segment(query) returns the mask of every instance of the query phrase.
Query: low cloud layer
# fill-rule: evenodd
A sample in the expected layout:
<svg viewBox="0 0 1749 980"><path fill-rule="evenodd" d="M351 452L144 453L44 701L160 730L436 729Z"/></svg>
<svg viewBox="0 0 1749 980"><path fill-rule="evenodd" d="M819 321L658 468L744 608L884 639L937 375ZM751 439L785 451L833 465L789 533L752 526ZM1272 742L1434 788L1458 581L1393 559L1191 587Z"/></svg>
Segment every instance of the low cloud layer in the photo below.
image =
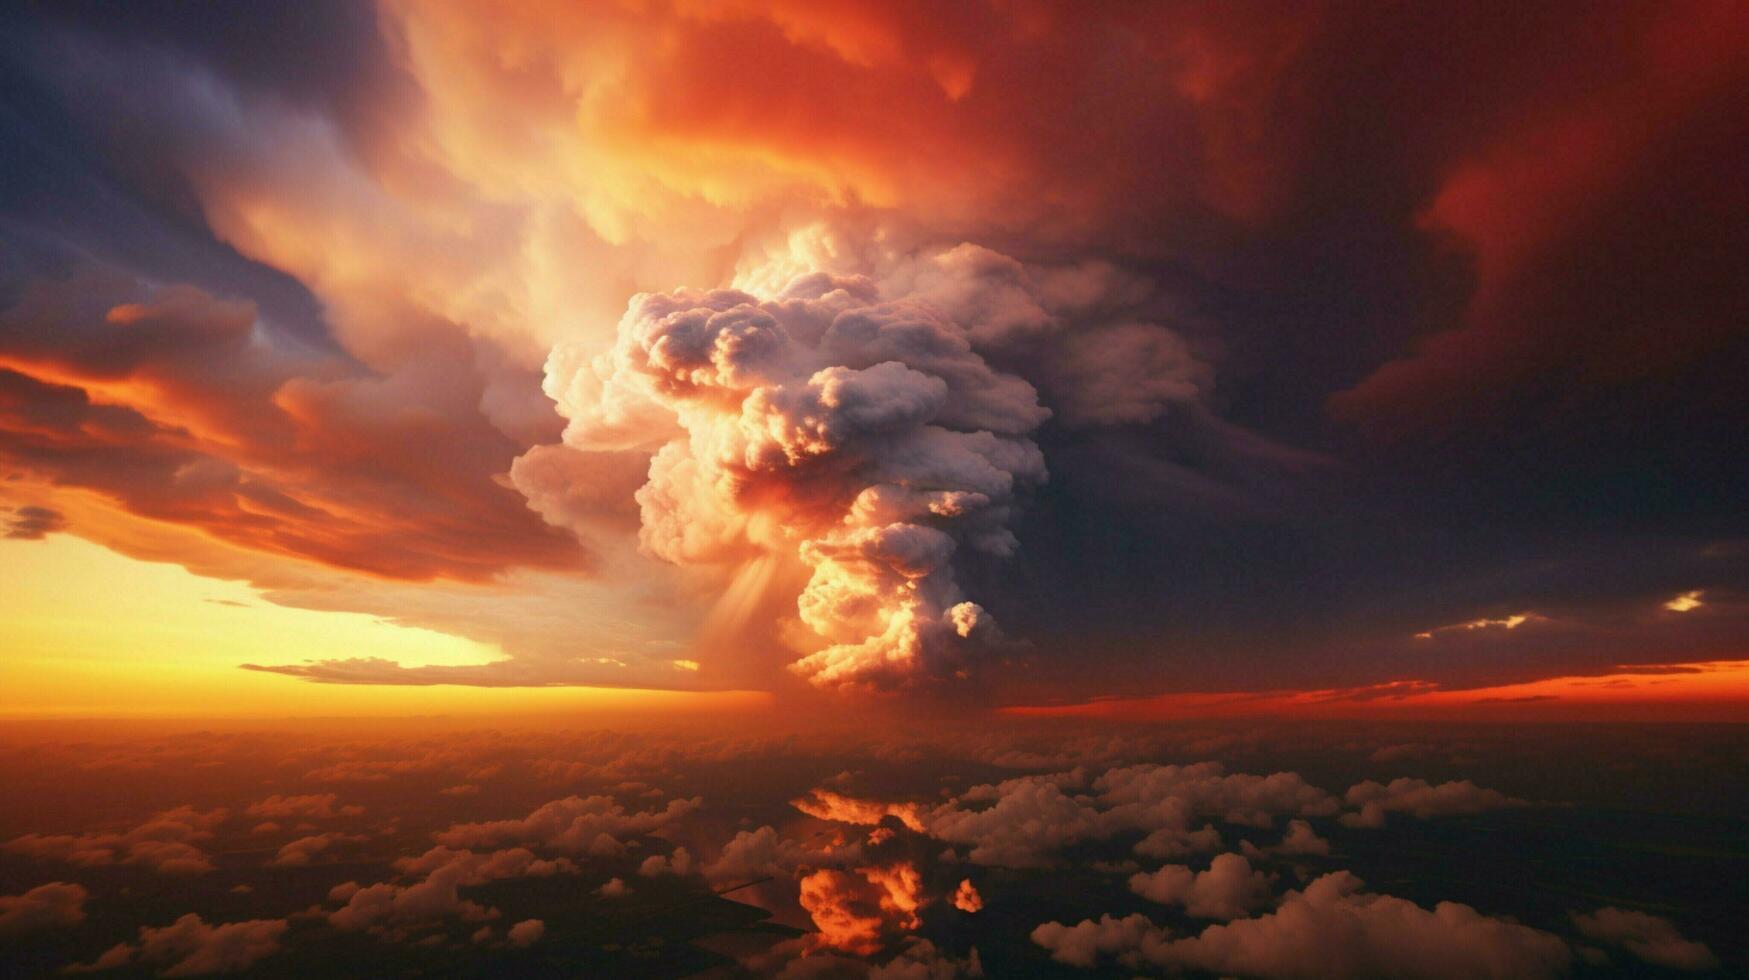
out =
<svg viewBox="0 0 1749 980"><path fill-rule="evenodd" d="M1572 918L1580 933L1588 939L1621 949L1642 962L1658 967L1683 971L1706 971L1718 969L1721 962L1705 944L1685 939L1671 920L1643 912L1605 906L1589 914L1574 913Z"/></svg>
<svg viewBox="0 0 1749 980"><path fill-rule="evenodd" d="M279 940L290 926L285 920L256 920L211 924L191 912L165 927L141 927L138 942L118 944L90 964L70 967L71 972L105 971L137 963L148 966L162 977L188 977L241 971L280 950Z"/></svg>
<svg viewBox="0 0 1749 980"><path fill-rule="evenodd" d="M644 731L581 731L545 726L392 732L325 729L110 735L44 742L22 729L0 737L0 777L32 792L0 810L0 820L24 830L0 854L0 965L24 975L108 968L191 976L253 969L308 976L343 954L357 972L527 972L554 958L605 975L743 970L754 975L941 978L1036 975L1058 968L1104 975L1377 976L1629 976L1646 965L1701 972L1735 964L1745 951L1717 897L1735 894L1716 876L1716 855L1734 846L1735 737L1715 725L1632 730L1417 726L1421 767L1466 779L1409 781L1399 796L1513 801L1507 805L1389 809L1386 832L1343 820L1393 784L1365 778L1396 769L1404 731L1396 725L1173 726L969 725L933 730L736 731L672 725ZM152 839L198 847L207 870L191 875L130 858L132 843ZM1617 895L1622 905L1586 910L1545 899L1563 889ZM1655 841L1686 834L1690 849L1622 847L1631 832ZM1494 845L1513 833L1549 834L1532 852ZM480 793L445 794L467 779Z"/></svg>
<svg viewBox="0 0 1749 980"><path fill-rule="evenodd" d="M159 813L127 831L71 834L25 834L0 844L0 850L44 861L61 862L80 867L105 866L115 864L146 866L166 875L198 875L212 870L213 866L200 844L213 836L213 830L229 816L224 808L202 811L189 805Z"/></svg>
<svg viewBox="0 0 1749 980"><path fill-rule="evenodd" d="M1086 921L1070 926L1050 922L1035 929L1031 938L1067 964L1092 968L1102 956L1113 956L1124 963L1269 978L1392 976L1417 978L1504 977L1557 977L1566 973L1574 954L1559 936L1481 914L1468 906L1443 901L1431 911L1401 898L1364 893L1361 880L1346 872L1336 872L1313 881L1302 891L1289 891L1274 913L1209 927L1198 935L1178 939L1142 915Z"/></svg>

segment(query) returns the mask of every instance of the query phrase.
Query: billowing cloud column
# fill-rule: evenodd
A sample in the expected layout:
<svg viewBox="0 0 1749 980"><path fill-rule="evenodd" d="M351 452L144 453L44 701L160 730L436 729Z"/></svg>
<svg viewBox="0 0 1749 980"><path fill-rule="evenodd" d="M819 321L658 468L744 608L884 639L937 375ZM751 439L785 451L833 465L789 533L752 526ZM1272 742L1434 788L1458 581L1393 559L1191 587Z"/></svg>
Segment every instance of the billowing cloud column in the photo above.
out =
<svg viewBox="0 0 1749 980"><path fill-rule="evenodd" d="M561 345L549 359L547 388L569 420L565 443L587 454L639 449L653 452L647 483L638 491L644 549L671 562L732 564L767 555L794 559L812 571L796 607L819 648L790 667L820 687L899 685L916 676L954 673L975 641L994 633L990 618L955 582L954 561L965 549L1007 557L1018 544L1007 526L1019 493L1047 479L1043 456L1029 434L1050 415L1030 382L994 369L971 345L971 325L953 320L942 306L914 296L885 297L870 278L813 273L797 278L770 299L735 290L639 295L631 304L610 350L597 354Z"/></svg>

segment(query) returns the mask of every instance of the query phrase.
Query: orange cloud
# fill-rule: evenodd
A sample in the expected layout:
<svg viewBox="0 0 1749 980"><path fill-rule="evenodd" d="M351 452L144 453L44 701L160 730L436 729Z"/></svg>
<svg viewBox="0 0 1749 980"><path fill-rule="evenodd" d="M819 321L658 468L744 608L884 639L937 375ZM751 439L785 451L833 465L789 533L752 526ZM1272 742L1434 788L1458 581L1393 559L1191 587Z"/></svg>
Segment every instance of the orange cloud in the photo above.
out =
<svg viewBox="0 0 1749 980"><path fill-rule="evenodd" d="M824 789L813 789L808 795L792 801L792 805L802 812L819 819L863 825L876 825L889 816L895 817L913 832L924 832L925 828L921 818L921 808L915 803L893 803L852 798Z"/></svg>
<svg viewBox="0 0 1749 980"><path fill-rule="evenodd" d="M902 930L915 930L920 924L917 913L924 900L920 897L922 876L911 862L902 862L891 866L857 869L867 880L881 888L885 892L880 900L880 906Z"/></svg>
<svg viewBox="0 0 1749 980"><path fill-rule="evenodd" d="M1475 289L1462 325L1424 337L1413 352L1388 363L1328 402L1333 415L1382 438L1400 440L1466 428L1525 424L1515 406L1526 402L1547 422L1578 416L1631 383L1667 381L1729 349L1739 324L1721 297L1742 297L1734 271L1699 257L1738 251L1743 212L1728 173L1734 150L1721 144L1722 128L1703 121L1731 116L1746 75L1743 51L1749 47L1749 17L1741 5L1698 0L1652 7L1573 31L1587 55L1543 66L1537 95L1522 96L1485 142L1454 160L1418 221L1426 231L1448 240L1474 262Z"/></svg>
<svg viewBox="0 0 1749 980"><path fill-rule="evenodd" d="M337 358L284 353L257 339L259 328L252 305L218 299L190 287L151 289L109 272L91 270L64 282L38 281L0 319L0 460L39 482L94 491L135 516L197 527L205 534L250 549L393 578L480 580L513 565L578 567L577 546L529 511L517 494L495 481L519 447L480 421L450 414L404 383L361 376Z"/></svg>
<svg viewBox="0 0 1749 980"><path fill-rule="evenodd" d="M923 901L920 897L921 875L909 861L890 866L862 868L851 871L824 869L803 877L800 882L800 902L818 928L819 944L857 955L868 956L879 952L894 934L916 930L920 923L916 913Z"/></svg>
<svg viewBox="0 0 1749 980"><path fill-rule="evenodd" d="M1274 206L1291 146L1273 126L1270 109L1286 70L1315 22L1314 12L1257 7L1238 16L1190 6L1093 8L1045 3L998 7L853 2L618 5L514 3L485 20L467 3L388 3L384 15L400 61L427 94L426 113L405 125L428 128L441 166L469 180L522 193L563 189L604 237L619 242L662 226L703 241L726 242L747 219L786 206L863 206L893 209L953 228L1002 227L1073 238L1120 225L1138 231L1169 213L1200 207L1247 219Z"/></svg>
<svg viewBox="0 0 1749 980"><path fill-rule="evenodd" d="M818 930L821 944L858 955L871 955L881 949L885 922L879 912L878 897L864 878L854 873L832 869L824 869L805 876L800 880L799 900Z"/></svg>
<svg viewBox="0 0 1749 980"><path fill-rule="evenodd" d="M970 879L963 879L952 896L952 904L958 909L967 913L975 913L981 911L984 904L981 895L973 884Z"/></svg>

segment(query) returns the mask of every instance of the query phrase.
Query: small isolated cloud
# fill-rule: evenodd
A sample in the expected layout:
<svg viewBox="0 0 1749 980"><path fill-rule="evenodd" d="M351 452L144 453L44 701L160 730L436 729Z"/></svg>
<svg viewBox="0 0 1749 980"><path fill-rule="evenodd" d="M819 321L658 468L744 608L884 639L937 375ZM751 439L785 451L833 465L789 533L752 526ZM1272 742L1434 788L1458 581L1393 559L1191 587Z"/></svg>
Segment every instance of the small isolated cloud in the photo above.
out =
<svg viewBox="0 0 1749 980"><path fill-rule="evenodd" d="M290 924L285 919L253 920L213 925L206 922L196 913L185 914L167 927L141 927L138 942L117 944L92 963L70 967L69 972L113 969L135 963L152 966L161 977L183 977L242 971L279 950L281 938Z"/></svg>
<svg viewBox="0 0 1749 980"><path fill-rule="evenodd" d="M1379 976L1429 978L1481 976L1540 978L1564 975L1573 955L1561 938L1508 920L1486 916L1465 905L1443 901L1431 911L1398 897L1362 893L1360 880L1346 871L1325 875L1299 891L1289 891L1275 912L1207 927L1200 935L1180 939L1141 915L1085 921L1070 927L1052 921L1036 928L1031 938L1060 962L1091 969L1102 955L1115 955L1127 965L1146 963L1169 969L1264 978L1294 978L1310 976Z"/></svg>
<svg viewBox="0 0 1749 980"><path fill-rule="evenodd" d="M1183 857L1191 854L1213 852L1222 846L1222 838L1212 825L1205 824L1202 828L1193 831L1174 826L1161 827L1152 831L1134 846L1135 853L1144 857L1163 858Z"/></svg>
<svg viewBox="0 0 1749 980"><path fill-rule="evenodd" d="M1280 841L1275 844L1260 847L1247 840L1240 842L1240 853L1254 861L1274 857L1328 856L1331 851L1330 842L1319 835L1309 822L1302 820L1292 820Z"/></svg>
<svg viewBox="0 0 1749 980"><path fill-rule="evenodd" d="M16 935L39 930L77 925L85 919L84 905L89 893L80 885L61 882L53 882L30 889L20 895L0 895L0 936Z"/></svg>
<svg viewBox="0 0 1749 980"><path fill-rule="evenodd" d="M337 844L347 842L361 842L368 839L361 835L331 834L318 834L303 837L287 843L280 848L270 865L277 867L301 867L310 865L317 856L322 854Z"/></svg>
<svg viewBox="0 0 1749 980"><path fill-rule="evenodd" d="M480 687L541 687L579 685L624 686L635 683L675 689L699 688L698 672L675 666L672 662L636 667L619 658L606 656L563 660L502 659L481 664L435 665L431 664L407 666L390 659L374 657L310 660L294 664L239 664L240 669L291 676L316 683L422 687L440 685L462 685Z"/></svg>
<svg viewBox="0 0 1749 980"><path fill-rule="evenodd" d="M185 806L160 813L144 823L126 832L99 832L74 835L25 834L0 846L0 850L45 861L58 861L82 867L122 864L142 865L167 874L198 874L213 870L209 857L196 844L213 836L211 831L229 815L224 808L205 811Z"/></svg>
<svg viewBox="0 0 1749 980"><path fill-rule="evenodd" d="M586 797L573 796L547 803L521 819L456 824L436 835L438 842L456 847L494 847L517 843L538 844L569 853L615 854L623 849L623 839L655 831L702 805L702 798L674 799L658 810L630 811L611 797L597 795Z"/></svg>
<svg viewBox="0 0 1749 980"><path fill-rule="evenodd" d="M1127 954L1142 947L1145 942L1163 940L1167 934L1144 915L1136 914L1121 918L1105 915L1097 920L1085 920L1072 926L1050 921L1035 928L1031 934L1033 942L1049 951L1058 962L1084 969L1093 969L1102 955Z"/></svg>
<svg viewBox="0 0 1749 980"><path fill-rule="evenodd" d="M685 875L690 873L694 866L693 855L684 847L679 847L670 855L651 855L640 864L638 871L639 875L645 877L656 877L664 875Z"/></svg>
<svg viewBox="0 0 1749 980"><path fill-rule="evenodd" d="M921 875L912 863L902 862L891 866L858 868L853 870L823 869L801 878L799 900L818 930L818 942L823 946L860 956L869 956L879 952L902 933L917 929L920 923L917 913L923 903Z"/></svg>
<svg viewBox="0 0 1749 980"><path fill-rule="evenodd" d="M1701 607L1705 604L1703 600L1704 592L1700 590L1693 590L1678 595L1664 603L1664 609L1680 613L1685 613Z"/></svg>
<svg viewBox="0 0 1749 980"><path fill-rule="evenodd" d="M894 817L911 830L921 832L925 830L918 804L858 799L824 789L816 789L804 796L792 801L792 805L802 812L819 819L863 825L877 825L888 816Z"/></svg>
<svg viewBox="0 0 1749 980"><path fill-rule="evenodd" d="M364 807L355 805L338 805L337 795L332 793L291 796L272 795L249 806L246 811L249 815L270 818L327 819L362 815L365 811Z"/></svg>
<svg viewBox="0 0 1749 980"><path fill-rule="evenodd" d="M432 876L453 874L459 885L468 886L509 878L542 877L562 873L576 873L578 867L567 858L544 859L525 848L513 848L486 853L453 849L442 845L429 849L420 856L397 859L393 864L396 869L405 873Z"/></svg>
<svg viewBox="0 0 1749 980"><path fill-rule="evenodd" d="M953 957L928 940L917 937L907 937L898 954L885 964L871 968L868 973L869 980L949 980L960 977L979 978L985 976L977 948L972 948L964 959Z"/></svg>
<svg viewBox="0 0 1749 980"><path fill-rule="evenodd" d="M616 898L630 894L631 890L622 878L614 877L596 889L596 894L610 898Z"/></svg>
<svg viewBox="0 0 1749 980"><path fill-rule="evenodd" d="M328 915L329 923L342 930L391 934L403 928L449 919L478 924L498 918L499 911L460 897L460 889L498 880L576 872L578 868L567 859L541 859L525 848L512 848L486 854L439 845L418 856L396 860L393 867L405 874L424 876L410 885L383 882L366 887L350 881L330 890L329 899L343 905Z"/></svg>
<svg viewBox="0 0 1749 980"><path fill-rule="evenodd" d="M1398 743L1380 747L1367 756L1370 761L1377 763L1392 763L1418 759L1428 755L1435 751L1433 746L1422 743Z"/></svg>
<svg viewBox="0 0 1749 980"><path fill-rule="evenodd" d="M497 911L460 897L459 890L466 873L458 867L435 872L425 880L405 886L384 882L361 888L354 883L337 887L330 895L346 903L328 916L329 923L339 929L348 931L371 930L455 918L465 922L481 922L498 917Z"/></svg>
<svg viewBox="0 0 1749 980"><path fill-rule="evenodd" d="M1512 631L1527 623L1537 621L1544 618L1533 612L1522 612L1495 618L1484 618L1432 628L1415 634L1415 639L1428 640L1447 633L1466 633L1480 631Z"/></svg>
<svg viewBox="0 0 1749 980"><path fill-rule="evenodd" d="M511 945L521 947L527 947L540 940L545 932L545 926L543 921L538 919L528 919L516 923L507 930L507 938Z"/></svg>
<svg viewBox="0 0 1749 980"><path fill-rule="evenodd" d="M818 848L781 836L774 827L767 825L752 831L740 831L723 848L718 858L704 867L704 873L711 881L720 883L741 882L763 876L788 876L804 866L840 863L860 857L861 851L856 845L836 849Z"/></svg>
<svg viewBox="0 0 1749 980"><path fill-rule="evenodd" d="M1319 836L1306 820L1292 820L1281 842L1269 850L1274 853L1289 856L1326 855L1330 854L1330 845L1328 841Z"/></svg>
<svg viewBox="0 0 1749 980"><path fill-rule="evenodd" d="M1182 906L1188 915L1197 918L1221 920L1240 918L1268 903L1271 896L1270 877L1259 871L1253 871L1245 856L1229 853L1216 856L1206 871L1196 872L1183 865L1167 865L1152 873L1137 873L1130 878L1129 887L1132 892L1157 903Z"/></svg>
<svg viewBox="0 0 1749 980"><path fill-rule="evenodd" d="M1489 810L1529 805L1526 801L1506 796L1498 791L1480 787L1468 780L1448 782L1433 786L1423 779L1399 778L1386 785L1370 780L1350 787L1345 796L1347 805L1359 808L1357 812L1343 814L1339 821L1345 826L1353 828L1378 828L1384 825L1387 812L1404 812L1423 820L1437 816L1478 814Z"/></svg>
<svg viewBox="0 0 1749 980"><path fill-rule="evenodd" d="M1674 970L1701 971L1717 969L1721 963L1706 944L1685 939L1671 920L1641 912L1613 907L1604 907L1591 914L1573 913L1571 917L1580 933L1589 939L1621 948L1645 963Z"/></svg>
<svg viewBox="0 0 1749 980"><path fill-rule="evenodd" d="M19 540L39 540L51 533L62 531L66 526L66 518L58 511L43 506L27 505L13 509L10 515L0 520L0 525L4 525L4 532L0 537Z"/></svg>

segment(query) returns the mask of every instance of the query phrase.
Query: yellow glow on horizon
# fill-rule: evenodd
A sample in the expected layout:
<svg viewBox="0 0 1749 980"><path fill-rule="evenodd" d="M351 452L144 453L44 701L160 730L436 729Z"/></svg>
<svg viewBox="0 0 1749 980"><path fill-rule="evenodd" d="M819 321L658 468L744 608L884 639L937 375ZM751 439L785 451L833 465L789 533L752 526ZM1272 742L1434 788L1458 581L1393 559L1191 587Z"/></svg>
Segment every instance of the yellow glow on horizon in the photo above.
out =
<svg viewBox="0 0 1749 980"><path fill-rule="evenodd" d="M1412 702L1453 704L1528 701L1533 698L1559 699L1571 703L1597 704L1648 701L1749 700L1749 660L1702 662L1661 666L1623 665L1614 673L1595 676L1564 676L1517 684L1471 690L1431 693L1407 700Z"/></svg>
<svg viewBox="0 0 1749 980"><path fill-rule="evenodd" d="M175 564L138 561L68 534L35 541L0 540L0 718L316 716L458 713L481 714L579 710L666 710L737 706L763 696L740 692L713 694L602 688L494 688L320 684L275 674L240 670L241 663L293 663L309 659L376 656L410 665L466 665L501 659L495 647L441 632L397 624L360 613L305 610L271 604L243 583L198 577Z"/></svg>

